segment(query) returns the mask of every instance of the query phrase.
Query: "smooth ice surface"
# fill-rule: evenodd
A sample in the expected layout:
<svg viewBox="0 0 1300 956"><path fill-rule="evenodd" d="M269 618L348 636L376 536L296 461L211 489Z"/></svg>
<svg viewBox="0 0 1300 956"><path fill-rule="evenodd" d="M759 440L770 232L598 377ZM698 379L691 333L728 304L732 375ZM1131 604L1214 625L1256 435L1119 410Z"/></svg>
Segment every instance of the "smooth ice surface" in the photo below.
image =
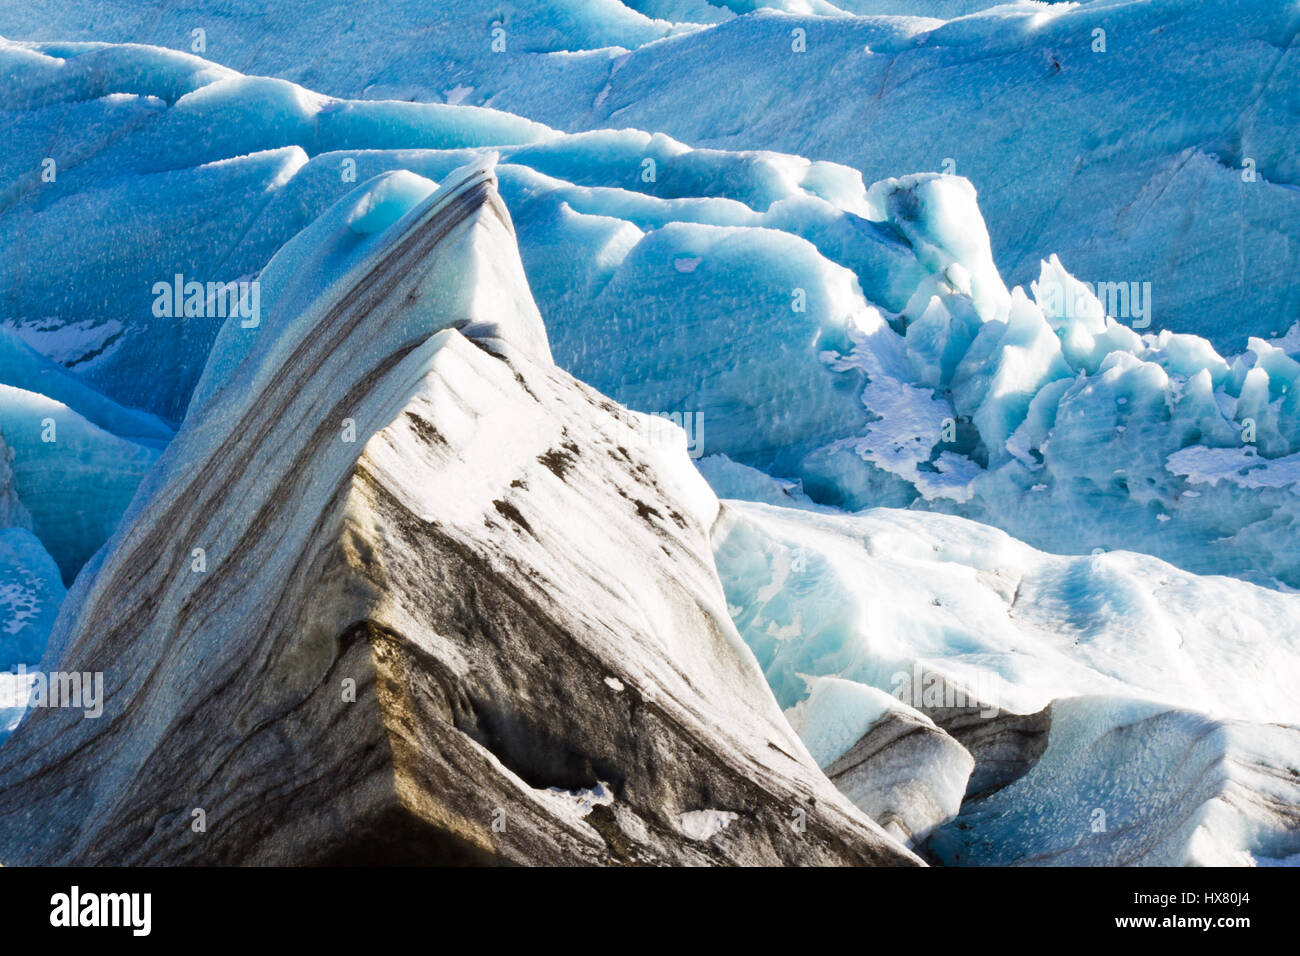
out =
<svg viewBox="0 0 1300 956"><path fill-rule="evenodd" d="M65 580L69 581L111 534L123 510L158 455L158 448L119 437L91 422L68 406L44 395L0 384L0 431L12 453L13 489L31 515L32 528L59 566Z"/></svg>
<svg viewBox="0 0 1300 956"><path fill-rule="evenodd" d="M0 327L0 384L38 393L60 402L93 424L118 436L156 447L163 447L173 435L172 429L156 416L118 405L84 382L55 361L34 349L11 329Z"/></svg>
<svg viewBox="0 0 1300 956"><path fill-rule="evenodd" d="M985 525L957 517L878 508L853 516L816 513L729 500L713 532L715 552L731 611L785 708L805 698L808 677L839 677L895 694L918 668L945 677L985 703L1018 713L1036 712L1056 698L1089 694L1128 695L1242 720L1300 722L1300 699L1291 691L1300 676L1300 595L1270 590L1227 577L1193 575L1148 556L1124 552L1072 557L1043 553ZM920 708L920 697L903 701Z"/></svg>
<svg viewBox="0 0 1300 956"><path fill-rule="evenodd" d="M936 827L957 816L975 761L964 748L923 713L886 692L855 681L831 677L811 677L807 678L808 696L785 713L831 781L860 808L911 849L923 844Z"/></svg>
<svg viewBox="0 0 1300 956"><path fill-rule="evenodd" d="M960 818L931 840L930 847L944 864L1250 866L1261 860L1285 860L1300 851L1300 837L1294 827L1294 808L1300 801L1300 726L1210 719L1203 715L1124 698L1082 697L1057 702L1053 707L1051 739L1045 753L1027 774L986 798L967 803Z"/></svg>
<svg viewBox="0 0 1300 956"><path fill-rule="evenodd" d="M897 711L908 712L924 720L923 715L899 701L888 693L861 683L833 678L816 678L809 681L810 693L803 701L785 711L791 724L800 735L817 764L824 768L848 751L872 726L889 713Z"/></svg>
<svg viewBox="0 0 1300 956"><path fill-rule="evenodd" d="M796 728L823 766L836 758L893 704L938 714L955 703L979 707L991 719L1001 710L1029 714L1050 706L1048 749L1023 777L963 806L959 819L931 841L929 848L947 863L997 865L1010 863L1224 865L1294 853L1298 841L1285 809L1300 800L1300 699L1292 692L1300 675L1300 594L1281 594L1229 578L1191 575L1150 557L1125 552L1072 558L1038 552L994 529L956 517L881 509L846 517L728 500L714 531L715 551L730 610Z"/></svg>

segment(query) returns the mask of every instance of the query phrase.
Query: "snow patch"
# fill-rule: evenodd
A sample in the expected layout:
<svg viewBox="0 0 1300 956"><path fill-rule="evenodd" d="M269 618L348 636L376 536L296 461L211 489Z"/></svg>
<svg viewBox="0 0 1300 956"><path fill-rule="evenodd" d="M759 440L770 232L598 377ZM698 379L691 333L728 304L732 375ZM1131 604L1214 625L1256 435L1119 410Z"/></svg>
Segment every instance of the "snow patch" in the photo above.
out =
<svg viewBox="0 0 1300 956"><path fill-rule="evenodd" d="M705 809L680 813L680 821L683 832L690 838L700 841L707 841L739 818L739 814L732 811L713 809Z"/></svg>

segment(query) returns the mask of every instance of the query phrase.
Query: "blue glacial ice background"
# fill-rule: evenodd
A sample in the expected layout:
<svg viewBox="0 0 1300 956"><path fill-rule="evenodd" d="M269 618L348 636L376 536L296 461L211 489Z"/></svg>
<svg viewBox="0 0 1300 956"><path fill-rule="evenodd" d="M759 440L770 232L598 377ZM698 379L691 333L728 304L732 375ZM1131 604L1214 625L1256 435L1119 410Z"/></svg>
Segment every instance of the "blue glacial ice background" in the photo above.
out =
<svg viewBox="0 0 1300 956"><path fill-rule="evenodd" d="M1300 4L1289 0L1096 0L1074 3L890 0L550 0L544 4L411 0L325 11L307 0L137 5L129 0L0 2L0 572L0 671L37 666L66 589L105 542L178 425L257 344L455 169L490 153L557 364L633 409L697 416L701 471L726 505L713 534L718 569L736 622L809 749L828 767L892 708L897 675L918 667L968 689L995 686L1003 713L1053 713L1048 747L1028 772L991 793L973 794L928 843L931 857L946 863L1296 863L1300 848L1300 58ZM219 317L156 315L154 285L180 275L205 281L260 281L261 332ZM22 715L19 678L0 673L0 735ZM1106 829L1087 825L1095 808L1109 808Z"/></svg>

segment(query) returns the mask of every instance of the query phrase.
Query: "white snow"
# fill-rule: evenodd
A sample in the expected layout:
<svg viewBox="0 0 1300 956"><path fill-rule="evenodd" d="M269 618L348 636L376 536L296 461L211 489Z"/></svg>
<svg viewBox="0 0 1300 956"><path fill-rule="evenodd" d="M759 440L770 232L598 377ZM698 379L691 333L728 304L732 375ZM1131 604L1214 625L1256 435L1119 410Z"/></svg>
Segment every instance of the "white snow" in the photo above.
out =
<svg viewBox="0 0 1300 956"><path fill-rule="evenodd" d="M569 790L557 787L552 787L536 791L541 795L557 803L580 818L589 815L595 806L606 806L614 803L614 797L609 785L603 782L598 782L591 787Z"/></svg>
<svg viewBox="0 0 1300 956"><path fill-rule="evenodd" d="M702 842L710 839L739 818L739 814L733 811L714 809L704 809L684 812L680 814L680 823L683 831L691 838Z"/></svg>
<svg viewBox="0 0 1300 956"><path fill-rule="evenodd" d="M1265 459L1252 448L1209 448L1202 446L1191 446L1170 455L1167 461L1169 470L1175 474L1185 476L1191 483L1213 487L1222 481L1247 489L1267 488L1288 489L1300 495L1300 452L1277 459Z"/></svg>
<svg viewBox="0 0 1300 956"><path fill-rule="evenodd" d="M1300 677L1300 598L1225 577L1193 575L1146 556L1119 551L1076 557L1041 553L992 528L960 518L878 508L852 516L810 512L728 500L714 531L715 555L734 618L757 657L784 708L806 699L808 677L837 677L895 695L918 666L972 691L994 689L998 699L982 702L1029 714L1058 698L1087 694L1128 695L1235 720L1300 722L1300 699L1291 691ZM802 556L802 570L793 570L789 556L797 549ZM919 708L924 701L904 698L903 702ZM819 753L835 749L818 742Z"/></svg>

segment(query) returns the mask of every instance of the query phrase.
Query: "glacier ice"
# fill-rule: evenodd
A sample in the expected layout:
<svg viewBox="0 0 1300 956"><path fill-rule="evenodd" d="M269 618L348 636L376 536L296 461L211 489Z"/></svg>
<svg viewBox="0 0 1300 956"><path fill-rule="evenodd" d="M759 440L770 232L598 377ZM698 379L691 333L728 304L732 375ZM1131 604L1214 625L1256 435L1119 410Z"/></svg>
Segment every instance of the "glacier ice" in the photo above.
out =
<svg viewBox="0 0 1300 956"><path fill-rule="evenodd" d="M0 856L6 863L76 861L300 863L919 864L822 777L778 707L726 611L707 536L719 504L687 457L683 432L662 442L647 417L623 409L553 365L489 162L450 172L435 192L400 174L359 185L268 266L268 273L323 259L340 267L313 295L281 294L256 347L227 360L137 493L114 537L72 587L45 659L67 673L102 666L111 680L101 725L61 708L34 709L0 750ZM150 806L181 814L205 804L221 822L196 841L186 827L156 827ZM388 201L408 208L378 234L351 228ZM193 546L206 548L206 567L193 567Z"/></svg>
<svg viewBox="0 0 1300 956"><path fill-rule="evenodd" d="M0 431L13 454L13 490L30 513L33 530L56 561L65 579L69 581L110 535L118 519L159 454L156 446L121 438L88 420L70 407L42 394L0 384Z"/></svg>
<svg viewBox="0 0 1300 956"><path fill-rule="evenodd" d="M31 531L32 517L15 492L10 450L0 438L0 742L16 726L25 711L28 699L28 679L21 669L35 666L42 656L66 591L59 568L42 543Z"/></svg>
<svg viewBox="0 0 1300 956"><path fill-rule="evenodd" d="M781 747L811 758L854 805L899 841L945 863L1263 863L1294 860L1296 744L1296 589L1300 587L1300 339L1294 271L1297 206L1295 10L1265 0L1060 3L945 0L918 17L903 0L552 0L541 14L473 0L357 12L359 30L324 31L291 0L252 18L226 18L199 56L133 41L184 47L192 7L150 14L107 0L1 13L0 74L7 148L0 158L0 436L0 591L12 628L0 638L0 737L18 720L22 691L6 668L64 654L71 624L138 524L178 482L206 487L188 452L244 441L253 474L272 472L293 441L258 425L259 406L308 379L280 380L382 264L441 256L411 293L425 311L396 310L382 347L428 339L428 312L463 316L424 369L441 424L467 458L420 485L425 519L466 527L511 516L465 489L504 478L508 461L474 438L475 423L513 449L530 449L547 425L520 412L509 376L465 341L531 369L557 366L632 409L691 422L685 459L678 430L605 405L632 441L668 442L684 518L712 527L714 567L735 623L786 714ZM577 831L611 817L636 828L611 775L525 780L532 801L578 806ZM406 246L479 178L499 193L486 208L518 237L517 255L492 225L418 248ZM367 436L386 424L345 412L400 396L351 377L375 349L339 345L333 434ZM747 832L752 817L707 799L664 817L705 855ZM220 312L213 284L255 287L257 316ZM209 289L191 308L159 310L155 289L176 281ZM591 678L596 693L631 698L639 689L609 666ZM189 540L171 545L219 566L233 550ZM672 632L645 591L630 594L656 634ZM709 666L679 642L663 640L684 674ZM59 628L53 615L78 572Z"/></svg>
<svg viewBox="0 0 1300 956"><path fill-rule="evenodd" d="M890 693L907 686L915 664L949 682L997 696L987 703L1018 713L1036 712L1058 697L1098 694L1126 695L1245 720L1300 720L1300 702L1291 689L1299 676L1300 597L1226 577L1195 575L1144 555L1124 551L1069 557L1042 553L991 527L958 517L895 509L871 509L852 516L746 502L727 501L712 538L729 605L784 708L793 706L806 695L805 676L840 676Z"/></svg>
<svg viewBox="0 0 1300 956"><path fill-rule="evenodd" d="M22 669L34 670L40 660L66 592L57 566L35 535L26 528L17 526L0 529L0 742L17 726L27 707L30 680Z"/></svg>
<svg viewBox="0 0 1300 956"><path fill-rule="evenodd" d="M569 132L625 127L660 131L692 146L739 150L759 146L855 167L874 181L924 170L954 170L977 184L1002 273L1015 285L1033 281L1039 259L1053 251L1088 281L1151 281L1157 291L1156 327L1202 334L1221 351L1240 352L1246 335L1285 334L1300 301L1291 281L1292 239L1300 223L1294 94L1297 19L1293 5L1269 0L1121 0L1101 4L949 0L919 5L901 0L730 0L726 3L593 0L551 0L542 15L484 0L429 4L415 0L356 13L351 31L316 23L310 0L280 0L251 17L230 17L216 0L146 12L129 0L101 0L94 4L64 2L45 10L15 4L0 13L0 35L56 42L60 54L92 49L66 40L136 42L190 50L195 18L222 23L202 55L249 73L274 75L335 96L496 107ZM741 97L711 95L719 88L746 90ZM100 47L93 57L115 60Z"/></svg>
<svg viewBox="0 0 1300 956"><path fill-rule="evenodd" d="M84 244L62 254L80 289L108 289L139 318L98 315L118 331L85 362L60 343L62 362L119 401L180 417L223 320L157 319L146 312L152 281L203 260L223 262L222 282L261 274L272 254L356 183L378 173L403 171L435 182L491 143L498 156L502 192L518 225L523 257L561 365L637 409L698 413L706 423L708 450L795 483L813 500L841 507L922 505L980 518L1052 551L1139 548L1193 568L1300 585L1300 564L1287 542L1298 506L1290 482L1205 482L1201 470L1179 472L1184 447L1255 448L1267 459L1286 458L1296 441L1295 362L1280 348L1255 337L1241 355L1221 357L1209 342L1186 333L1141 333L1106 314L1119 290L1078 282L1053 255L1027 292L1006 288L998 274L974 192L962 178L930 174L883 180L867 189L852 169L771 153L691 149L664 136L628 131L563 134L489 110L433 104L341 102L277 81L243 78L185 55L102 47L57 51L70 59L7 43L19 89L37 111L89 107L46 77L50 64L109 56L121 71L136 56L139 70L119 86L146 100L152 118L95 149L68 176L68 201L154 219L161 244L112 245L113 226L85 232ZM141 203L141 182L169 176L186 195L247 198L241 220L210 219L202 229L175 230L169 219L203 206ZM15 276L20 310L37 317L59 307L37 275ZM68 210L45 202L23 211L39 232L62 236ZM134 258L109 278L80 274L104 257ZM38 348L40 319L18 317L10 322ZM121 98L106 94L92 102L111 115ZM267 276L263 304L269 310L280 290ZM192 134L217 125L229 142ZM68 300L84 316L87 302Z"/></svg>
<svg viewBox="0 0 1300 956"><path fill-rule="evenodd" d="M787 711L788 718L828 777L859 808L899 840L914 849L926 844L937 828L957 816L975 762L970 753L926 715L886 692L862 683L833 677L808 678L809 695Z"/></svg>
<svg viewBox="0 0 1300 956"><path fill-rule="evenodd" d="M40 660L65 592L55 563L37 539L29 530L19 527L0 529L0 621L0 670L9 670L18 664L32 665Z"/></svg>
<svg viewBox="0 0 1300 956"><path fill-rule="evenodd" d="M25 528L11 527L0 530L0 682L0 742L17 726L27 707L30 683L26 671L33 671L40 660L66 592L57 566L36 537Z"/></svg>
<svg viewBox="0 0 1300 956"><path fill-rule="evenodd" d="M1146 556L1121 552L1074 557L1045 554L982 524L951 516L876 508L851 516L727 500L712 537L730 611L792 721L824 768L880 719L887 706L915 709L975 753L975 772L960 815L935 816L929 850L946 863L1237 864L1296 852L1294 777L1300 773L1299 594L1281 593L1227 577L1193 575ZM1014 727L1017 715L1040 715L1047 747L1012 760L995 739L999 723ZM913 786L933 774L950 780L961 768L948 753L914 766Z"/></svg>
<svg viewBox="0 0 1300 956"><path fill-rule="evenodd" d="M1055 702L1051 708L1051 738L1041 758L1025 775L992 794L967 803L961 815L932 838L929 849L947 864L1036 865L1250 866L1295 856L1300 843L1295 824L1300 797L1300 728L1293 724L1255 723L1209 718L1201 714L1123 698L1077 697Z"/></svg>

